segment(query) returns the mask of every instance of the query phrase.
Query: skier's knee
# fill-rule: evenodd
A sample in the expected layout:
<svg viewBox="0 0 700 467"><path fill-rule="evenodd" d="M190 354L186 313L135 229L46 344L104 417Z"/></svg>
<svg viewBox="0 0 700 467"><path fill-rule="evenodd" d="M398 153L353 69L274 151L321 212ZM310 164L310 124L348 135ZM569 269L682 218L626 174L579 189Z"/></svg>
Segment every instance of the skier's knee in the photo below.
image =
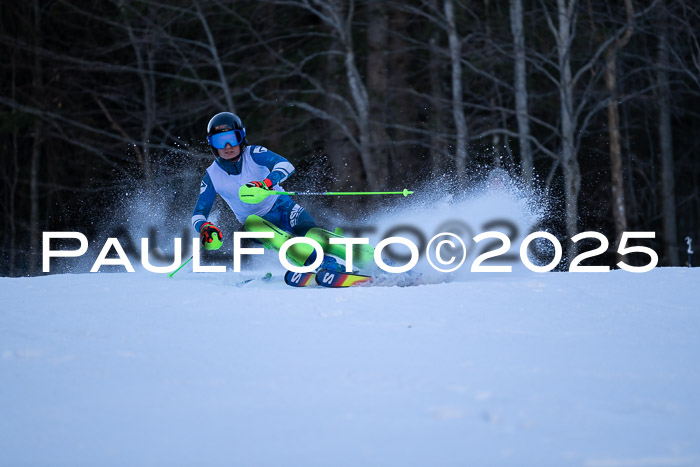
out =
<svg viewBox="0 0 700 467"><path fill-rule="evenodd" d="M335 233L317 227L313 227L307 232L305 236L318 242L321 246L325 253L333 255L347 262L346 246L343 244L331 243L330 238L343 238L339 230ZM353 255L353 265L359 268L362 268L373 260L374 252L374 248L368 244L357 244L352 246Z"/></svg>
<svg viewBox="0 0 700 467"><path fill-rule="evenodd" d="M300 206L296 205L290 216L290 225L294 234L300 236L305 236L309 230L316 227L316 223L311 214Z"/></svg>

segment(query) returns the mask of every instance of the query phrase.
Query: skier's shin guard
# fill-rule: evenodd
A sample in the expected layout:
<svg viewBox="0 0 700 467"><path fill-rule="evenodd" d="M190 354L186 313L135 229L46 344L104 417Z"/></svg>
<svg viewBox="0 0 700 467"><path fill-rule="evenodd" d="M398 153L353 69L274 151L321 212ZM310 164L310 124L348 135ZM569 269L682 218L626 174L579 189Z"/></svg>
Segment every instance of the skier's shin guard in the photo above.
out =
<svg viewBox="0 0 700 467"><path fill-rule="evenodd" d="M322 247L325 253L333 255L346 261L346 246L342 244L331 244L329 238L343 238L341 235L316 227L309 229L305 236L318 242ZM368 244L360 244L358 245L352 245L353 257L353 265L359 269L363 268L364 266L373 261L374 255L374 248Z"/></svg>
<svg viewBox="0 0 700 467"><path fill-rule="evenodd" d="M270 222L256 215L251 215L247 217L244 227L247 232L271 232L275 235L271 238L263 238L257 239L267 248L279 251L283 244L294 236L282 230ZM313 247L305 243L297 243L289 248L286 255L288 260L292 263L298 266L304 266L307 259L311 256L314 251Z"/></svg>

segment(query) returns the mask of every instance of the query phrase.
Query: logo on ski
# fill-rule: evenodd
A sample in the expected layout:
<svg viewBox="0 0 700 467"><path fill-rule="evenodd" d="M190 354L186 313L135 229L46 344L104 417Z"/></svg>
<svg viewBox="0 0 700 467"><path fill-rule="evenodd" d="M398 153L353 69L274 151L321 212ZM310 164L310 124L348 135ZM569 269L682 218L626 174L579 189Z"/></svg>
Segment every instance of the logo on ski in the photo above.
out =
<svg viewBox="0 0 700 467"><path fill-rule="evenodd" d="M284 277L285 284L295 287L315 286L316 284L315 280L316 274L312 272L300 273L299 272L287 271Z"/></svg>

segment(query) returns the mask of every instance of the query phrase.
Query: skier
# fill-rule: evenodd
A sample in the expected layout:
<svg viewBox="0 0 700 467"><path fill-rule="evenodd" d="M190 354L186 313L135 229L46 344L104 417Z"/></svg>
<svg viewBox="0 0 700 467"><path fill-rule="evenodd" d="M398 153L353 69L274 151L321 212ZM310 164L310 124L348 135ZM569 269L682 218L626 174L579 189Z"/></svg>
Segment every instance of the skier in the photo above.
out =
<svg viewBox="0 0 700 467"><path fill-rule="evenodd" d="M331 253L341 258L345 257L344 247L329 244L328 238L340 236L318 227L310 213L286 195L267 196L259 204L248 204L239 200L239 190L243 185L267 190L284 191L280 185L294 173L294 167L288 160L262 146L248 144L246 130L238 116L230 112L223 112L215 115L209 122L207 129L207 140L215 160L208 168L201 182L199 196L192 217L193 227L199 234L204 249L215 250L221 247L223 237L220 229L207 220L217 193L226 201L245 230L255 232L274 232L274 238L258 240L269 248L278 250L285 241L294 236L306 236L319 242L326 253ZM315 250L305 242L290 247L286 255L289 261L299 266L313 264L316 259ZM339 271L344 269L333 256L326 254L319 269ZM354 254L354 262L360 266L370 253Z"/></svg>

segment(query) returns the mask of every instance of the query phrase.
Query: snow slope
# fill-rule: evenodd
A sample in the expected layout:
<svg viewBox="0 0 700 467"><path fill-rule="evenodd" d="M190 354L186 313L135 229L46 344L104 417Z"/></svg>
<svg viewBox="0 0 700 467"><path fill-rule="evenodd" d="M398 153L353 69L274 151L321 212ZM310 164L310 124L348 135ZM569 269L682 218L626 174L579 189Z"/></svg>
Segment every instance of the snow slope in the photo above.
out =
<svg viewBox="0 0 700 467"><path fill-rule="evenodd" d="M404 288L382 287L340 290L288 288L278 275L271 283L234 284L257 273L196 274L183 270L173 279L145 272L114 274L73 274L0 280L0 466L288 466L390 466L523 465L656 466L700 464L700 269L658 268L648 273L515 273L465 274L457 282Z"/></svg>

